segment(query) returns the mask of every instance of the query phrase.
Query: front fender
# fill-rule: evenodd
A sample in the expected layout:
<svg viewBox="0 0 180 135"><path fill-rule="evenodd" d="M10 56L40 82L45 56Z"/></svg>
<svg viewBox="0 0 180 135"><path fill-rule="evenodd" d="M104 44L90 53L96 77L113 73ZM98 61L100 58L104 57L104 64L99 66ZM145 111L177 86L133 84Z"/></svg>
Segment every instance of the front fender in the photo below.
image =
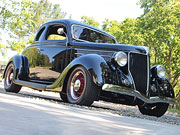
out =
<svg viewBox="0 0 180 135"><path fill-rule="evenodd" d="M156 88L157 90L157 92L155 92L159 95L157 96L169 97L174 98L175 96L173 88L169 81L166 77L162 78L153 78L151 82L152 86L151 84L151 90L153 94L153 89Z"/></svg>
<svg viewBox="0 0 180 135"><path fill-rule="evenodd" d="M104 58L99 55L95 54L87 54L89 55L85 55L78 58L74 60L70 63L71 67L71 68L77 65L80 65L86 68L89 72L93 79L94 83L100 86L102 86L104 84L103 71L107 65L106 60L105 62Z"/></svg>
<svg viewBox="0 0 180 135"><path fill-rule="evenodd" d="M106 67L107 68L108 66L104 58L99 55L95 54L88 54L79 57L73 60L63 71L57 80L51 85L46 87L47 91L49 89L55 89L62 88L66 75L70 72L76 67L78 66L82 66L87 69L91 76L92 76L93 82L99 86L102 86L104 83L103 71L105 68L103 67Z"/></svg>
<svg viewBox="0 0 180 135"><path fill-rule="evenodd" d="M151 70L151 80L150 84L151 96L157 96L155 95L169 97L174 98L175 96L173 88L171 84L167 78L166 77L160 78L158 77L155 69L156 67L156 65L152 67Z"/></svg>
<svg viewBox="0 0 180 135"><path fill-rule="evenodd" d="M3 76L4 79L5 75L8 65L12 62L13 62L14 66L14 71L15 69L14 75L14 79L27 79L29 72L29 63L27 57L20 55L16 55L12 57L9 61L5 69Z"/></svg>

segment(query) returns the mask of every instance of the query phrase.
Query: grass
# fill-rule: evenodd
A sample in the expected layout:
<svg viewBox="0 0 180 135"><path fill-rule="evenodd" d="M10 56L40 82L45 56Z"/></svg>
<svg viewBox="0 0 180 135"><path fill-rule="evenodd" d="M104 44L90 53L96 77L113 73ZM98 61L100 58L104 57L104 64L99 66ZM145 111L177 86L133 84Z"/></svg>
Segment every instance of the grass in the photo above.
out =
<svg viewBox="0 0 180 135"><path fill-rule="evenodd" d="M168 109L169 112L171 112L175 113L180 114L180 110L176 109Z"/></svg>

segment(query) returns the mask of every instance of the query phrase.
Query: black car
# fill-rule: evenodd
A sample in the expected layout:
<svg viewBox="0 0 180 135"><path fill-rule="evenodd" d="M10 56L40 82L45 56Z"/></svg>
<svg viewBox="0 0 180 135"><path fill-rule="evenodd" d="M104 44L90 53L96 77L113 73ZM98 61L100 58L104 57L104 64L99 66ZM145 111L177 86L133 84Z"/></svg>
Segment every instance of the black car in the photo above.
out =
<svg viewBox="0 0 180 135"><path fill-rule="evenodd" d="M34 43L26 48L22 53L22 55L17 55L11 58L6 68L3 76L4 78L4 87L7 92L11 92L18 93L22 86L30 87L34 89L59 92L62 100L70 103L89 106L96 100L100 100L129 105L138 105L139 109L142 114L160 117L167 111L169 104L175 104L174 95L174 91L171 85L165 75L165 68L161 65L156 65L150 68L150 58L148 48L143 46L135 46L122 44L118 44L115 38L111 35L103 31L88 25L68 19L64 19L60 20L56 20L50 21L42 25L35 36Z"/></svg>

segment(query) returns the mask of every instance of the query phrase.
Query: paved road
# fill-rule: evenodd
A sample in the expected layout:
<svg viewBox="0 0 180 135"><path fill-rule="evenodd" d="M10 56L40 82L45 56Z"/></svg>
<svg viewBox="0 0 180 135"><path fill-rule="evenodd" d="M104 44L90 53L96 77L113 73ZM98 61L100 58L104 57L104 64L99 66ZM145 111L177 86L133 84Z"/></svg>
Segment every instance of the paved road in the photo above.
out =
<svg viewBox="0 0 180 135"><path fill-rule="evenodd" d="M158 122L140 119L121 116L114 114L81 108L78 108L70 106L64 105L58 102L56 103L45 100L34 98L19 96L15 94L0 92L0 135L78 135L108 135L106 134L115 135L125 135L129 134L134 135L180 135L180 126L167 124ZM1 87L0 89L2 92L3 90Z"/></svg>

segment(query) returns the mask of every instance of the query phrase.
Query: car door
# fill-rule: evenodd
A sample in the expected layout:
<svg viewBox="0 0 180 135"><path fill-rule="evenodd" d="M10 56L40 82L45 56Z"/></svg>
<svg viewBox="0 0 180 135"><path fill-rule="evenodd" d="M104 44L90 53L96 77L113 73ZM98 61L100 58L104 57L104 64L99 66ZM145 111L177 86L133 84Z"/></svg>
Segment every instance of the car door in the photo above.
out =
<svg viewBox="0 0 180 135"><path fill-rule="evenodd" d="M27 56L29 61L30 69L29 67L30 72L29 76L29 80L34 82L50 84L54 82L58 77L69 62L68 57L68 48L66 45L67 42L66 25L62 23L51 23L49 24L44 25L46 26L41 27L35 38L35 43L26 49L23 53L23 55ZM63 28L65 33L61 34L62 35L58 34L58 30L59 28Z"/></svg>

